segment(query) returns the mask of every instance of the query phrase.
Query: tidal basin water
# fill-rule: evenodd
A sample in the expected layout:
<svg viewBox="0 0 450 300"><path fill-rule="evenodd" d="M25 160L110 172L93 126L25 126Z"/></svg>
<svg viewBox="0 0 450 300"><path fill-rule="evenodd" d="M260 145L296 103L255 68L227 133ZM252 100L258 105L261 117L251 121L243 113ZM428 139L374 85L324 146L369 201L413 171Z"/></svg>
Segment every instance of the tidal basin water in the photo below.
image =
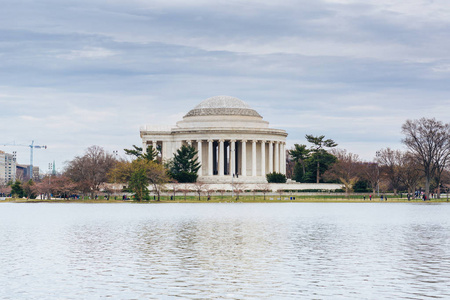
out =
<svg viewBox="0 0 450 300"><path fill-rule="evenodd" d="M391 204L387 203L329 204L323 203L211 204L23 204L1 203L0 211L0 299L7 299L260 299L407 299L450 298L450 204Z"/></svg>

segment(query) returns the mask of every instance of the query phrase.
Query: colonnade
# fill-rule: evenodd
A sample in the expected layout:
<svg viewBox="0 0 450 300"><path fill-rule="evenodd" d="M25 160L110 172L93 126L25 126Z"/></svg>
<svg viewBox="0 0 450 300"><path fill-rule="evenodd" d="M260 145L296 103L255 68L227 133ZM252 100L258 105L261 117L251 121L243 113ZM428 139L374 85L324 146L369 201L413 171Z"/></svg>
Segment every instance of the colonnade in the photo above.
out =
<svg viewBox="0 0 450 300"><path fill-rule="evenodd" d="M230 176L234 175L241 176L264 176L268 173L277 172L285 174L285 164L286 158L285 145L284 141L261 140L238 140L232 139L228 140L224 139L210 140L186 140L182 143L193 145L198 152L198 159L202 166L199 172L199 176Z"/></svg>
<svg viewBox="0 0 450 300"><path fill-rule="evenodd" d="M144 151L148 145L152 145L154 149L160 149L162 161L163 160L173 157L173 153L184 144L194 146L198 153L197 158L201 165L199 172L199 176L232 176L233 174L238 176L264 176L268 173L276 172L286 174L286 150L284 141L268 140L225 139L211 139L205 140L201 140L161 141L159 140L147 141L144 146Z"/></svg>

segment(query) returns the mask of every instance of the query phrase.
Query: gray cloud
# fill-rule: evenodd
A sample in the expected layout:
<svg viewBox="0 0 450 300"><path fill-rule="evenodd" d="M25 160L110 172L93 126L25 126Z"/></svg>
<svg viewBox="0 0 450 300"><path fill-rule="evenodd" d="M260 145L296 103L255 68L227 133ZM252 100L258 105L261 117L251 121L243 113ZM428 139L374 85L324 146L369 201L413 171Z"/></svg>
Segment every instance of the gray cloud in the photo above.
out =
<svg viewBox="0 0 450 300"><path fill-rule="evenodd" d="M0 1L0 107L7 129L2 135L2 142L28 143L32 140L49 146L48 150L36 152L36 163L45 168L54 158L59 166L94 143L112 150L119 150L139 143L139 126L147 123L160 124L173 124L200 101L214 95L225 94L241 98L255 108L275 127L285 128L289 134L289 144L304 142L305 133L323 134L338 141L341 146L368 159L381 147L401 147L400 125L408 118L433 117L447 121L446 111L450 108L449 86L450 66L449 42L450 9L446 3L412 0L407 5L390 1L282 1L275 4L271 1L188 1L74 1ZM28 161L28 148L18 148L20 162Z"/></svg>

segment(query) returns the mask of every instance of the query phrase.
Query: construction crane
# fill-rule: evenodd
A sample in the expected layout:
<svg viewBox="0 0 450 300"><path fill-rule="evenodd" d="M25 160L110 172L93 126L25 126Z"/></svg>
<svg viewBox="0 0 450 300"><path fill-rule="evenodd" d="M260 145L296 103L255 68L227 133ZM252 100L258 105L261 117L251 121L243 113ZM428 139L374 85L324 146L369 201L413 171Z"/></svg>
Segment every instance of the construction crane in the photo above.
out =
<svg viewBox="0 0 450 300"><path fill-rule="evenodd" d="M29 171L30 179L33 178L33 150L34 148L39 149L47 149L47 147L46 145L42 146L38 145L34 145L34 139L31 144L31 145L16 144L15 142L11 144L3 144L3 146L15 146L26 147L30 147L30 169Z"/></svg>

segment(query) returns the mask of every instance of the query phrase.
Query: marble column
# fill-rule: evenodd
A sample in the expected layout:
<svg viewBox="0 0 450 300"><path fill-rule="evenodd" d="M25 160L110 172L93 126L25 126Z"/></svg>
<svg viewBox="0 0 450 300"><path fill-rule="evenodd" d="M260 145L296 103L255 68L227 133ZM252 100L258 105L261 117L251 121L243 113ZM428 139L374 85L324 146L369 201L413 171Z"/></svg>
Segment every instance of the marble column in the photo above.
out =
<svg viewBox="0 0 450 300"><path fill-rule="evenodd" d="M256 148L256 144L257 142L258 141L254 140L252 142L252 176L257 176L256 171L257 170L256 165Z"/></svg>
<svg viewBox="0 0 450 300"><path fill-rule="evenodd" d="M265 143L264 139L261 143L261 175L264 176L266 175L266 169L265 164L266 160L265 151Z"/></svg>
<svg viewBox="0 0 450 300"><path fill-rule="evenodd" d="M235 145L236 141L235 140L231 140L230 157L230 175L232 176L236 173L235 166L236 165L235 160Z"/></svg>
<svg viewBox="0 0 450 300"><path fill-rule="evenodd" d="M168 148L167 145L167 141L162 141L161 144L162 142L161 148L162 146L161 157L162 155L162 160L165 161L169 156L167 149Z"/></svg>
<svg viewBox="0 0 450 300"><path fill-rule="evenodd" d="M219 163L218 170L219 176L224 176L224 140L220 139L222 140L219 140Z"/></svg>
<svg viewBox="0 0 450 300"><path fill-rule="evenodd" d="M275 162L275 172L279 173L280 159L279 142L275 142L275 160L274 158Z"/></svg>
<svg viewBox="0 0 450 300"><path fill-rule="evenodd" d="M280 164L279 168L279 172L282 173L283 173L283 144L281 141L279 146L280 148L279 152L280 150L279 156L280 154L280 159L279 164Z"/></svg>
<svg viewBox="0 0 450 300"><path fill-rule="evenodd" d="M285 174L286 172L286 153L285 144L283 141L281 148L282 148L281 157L281 173Z"/></svg>
<svg viewBox="0 0 450 300"><path fill-rule="evenodd" d="M242 171L241 169L242 176L247 176L246 171L247 167L246 166L246 146L247 140L242 140L241 142L242 146L242 150L241 167Z"/></svg>
<svg viewBox="0 0 450 300"><path fill-rule="evenodd" d="M208 176L213 176L213 142L212 140L208 140Z"/></svg>
<svg viewBox="0 0 450 300"><path fill-rule="evenodd" d="M198 175L201 176L202 176L203 165L202 160L202 142L201 140L197 140L197 152L198 162L200 163L200 167L198 171Z"/></svg>
<svg viewBox="0 0 450 300"><path fill-rule="evenodd" d="M269 173L272 173L273 171L273 141L270 141L269 144Z"/></svg>

